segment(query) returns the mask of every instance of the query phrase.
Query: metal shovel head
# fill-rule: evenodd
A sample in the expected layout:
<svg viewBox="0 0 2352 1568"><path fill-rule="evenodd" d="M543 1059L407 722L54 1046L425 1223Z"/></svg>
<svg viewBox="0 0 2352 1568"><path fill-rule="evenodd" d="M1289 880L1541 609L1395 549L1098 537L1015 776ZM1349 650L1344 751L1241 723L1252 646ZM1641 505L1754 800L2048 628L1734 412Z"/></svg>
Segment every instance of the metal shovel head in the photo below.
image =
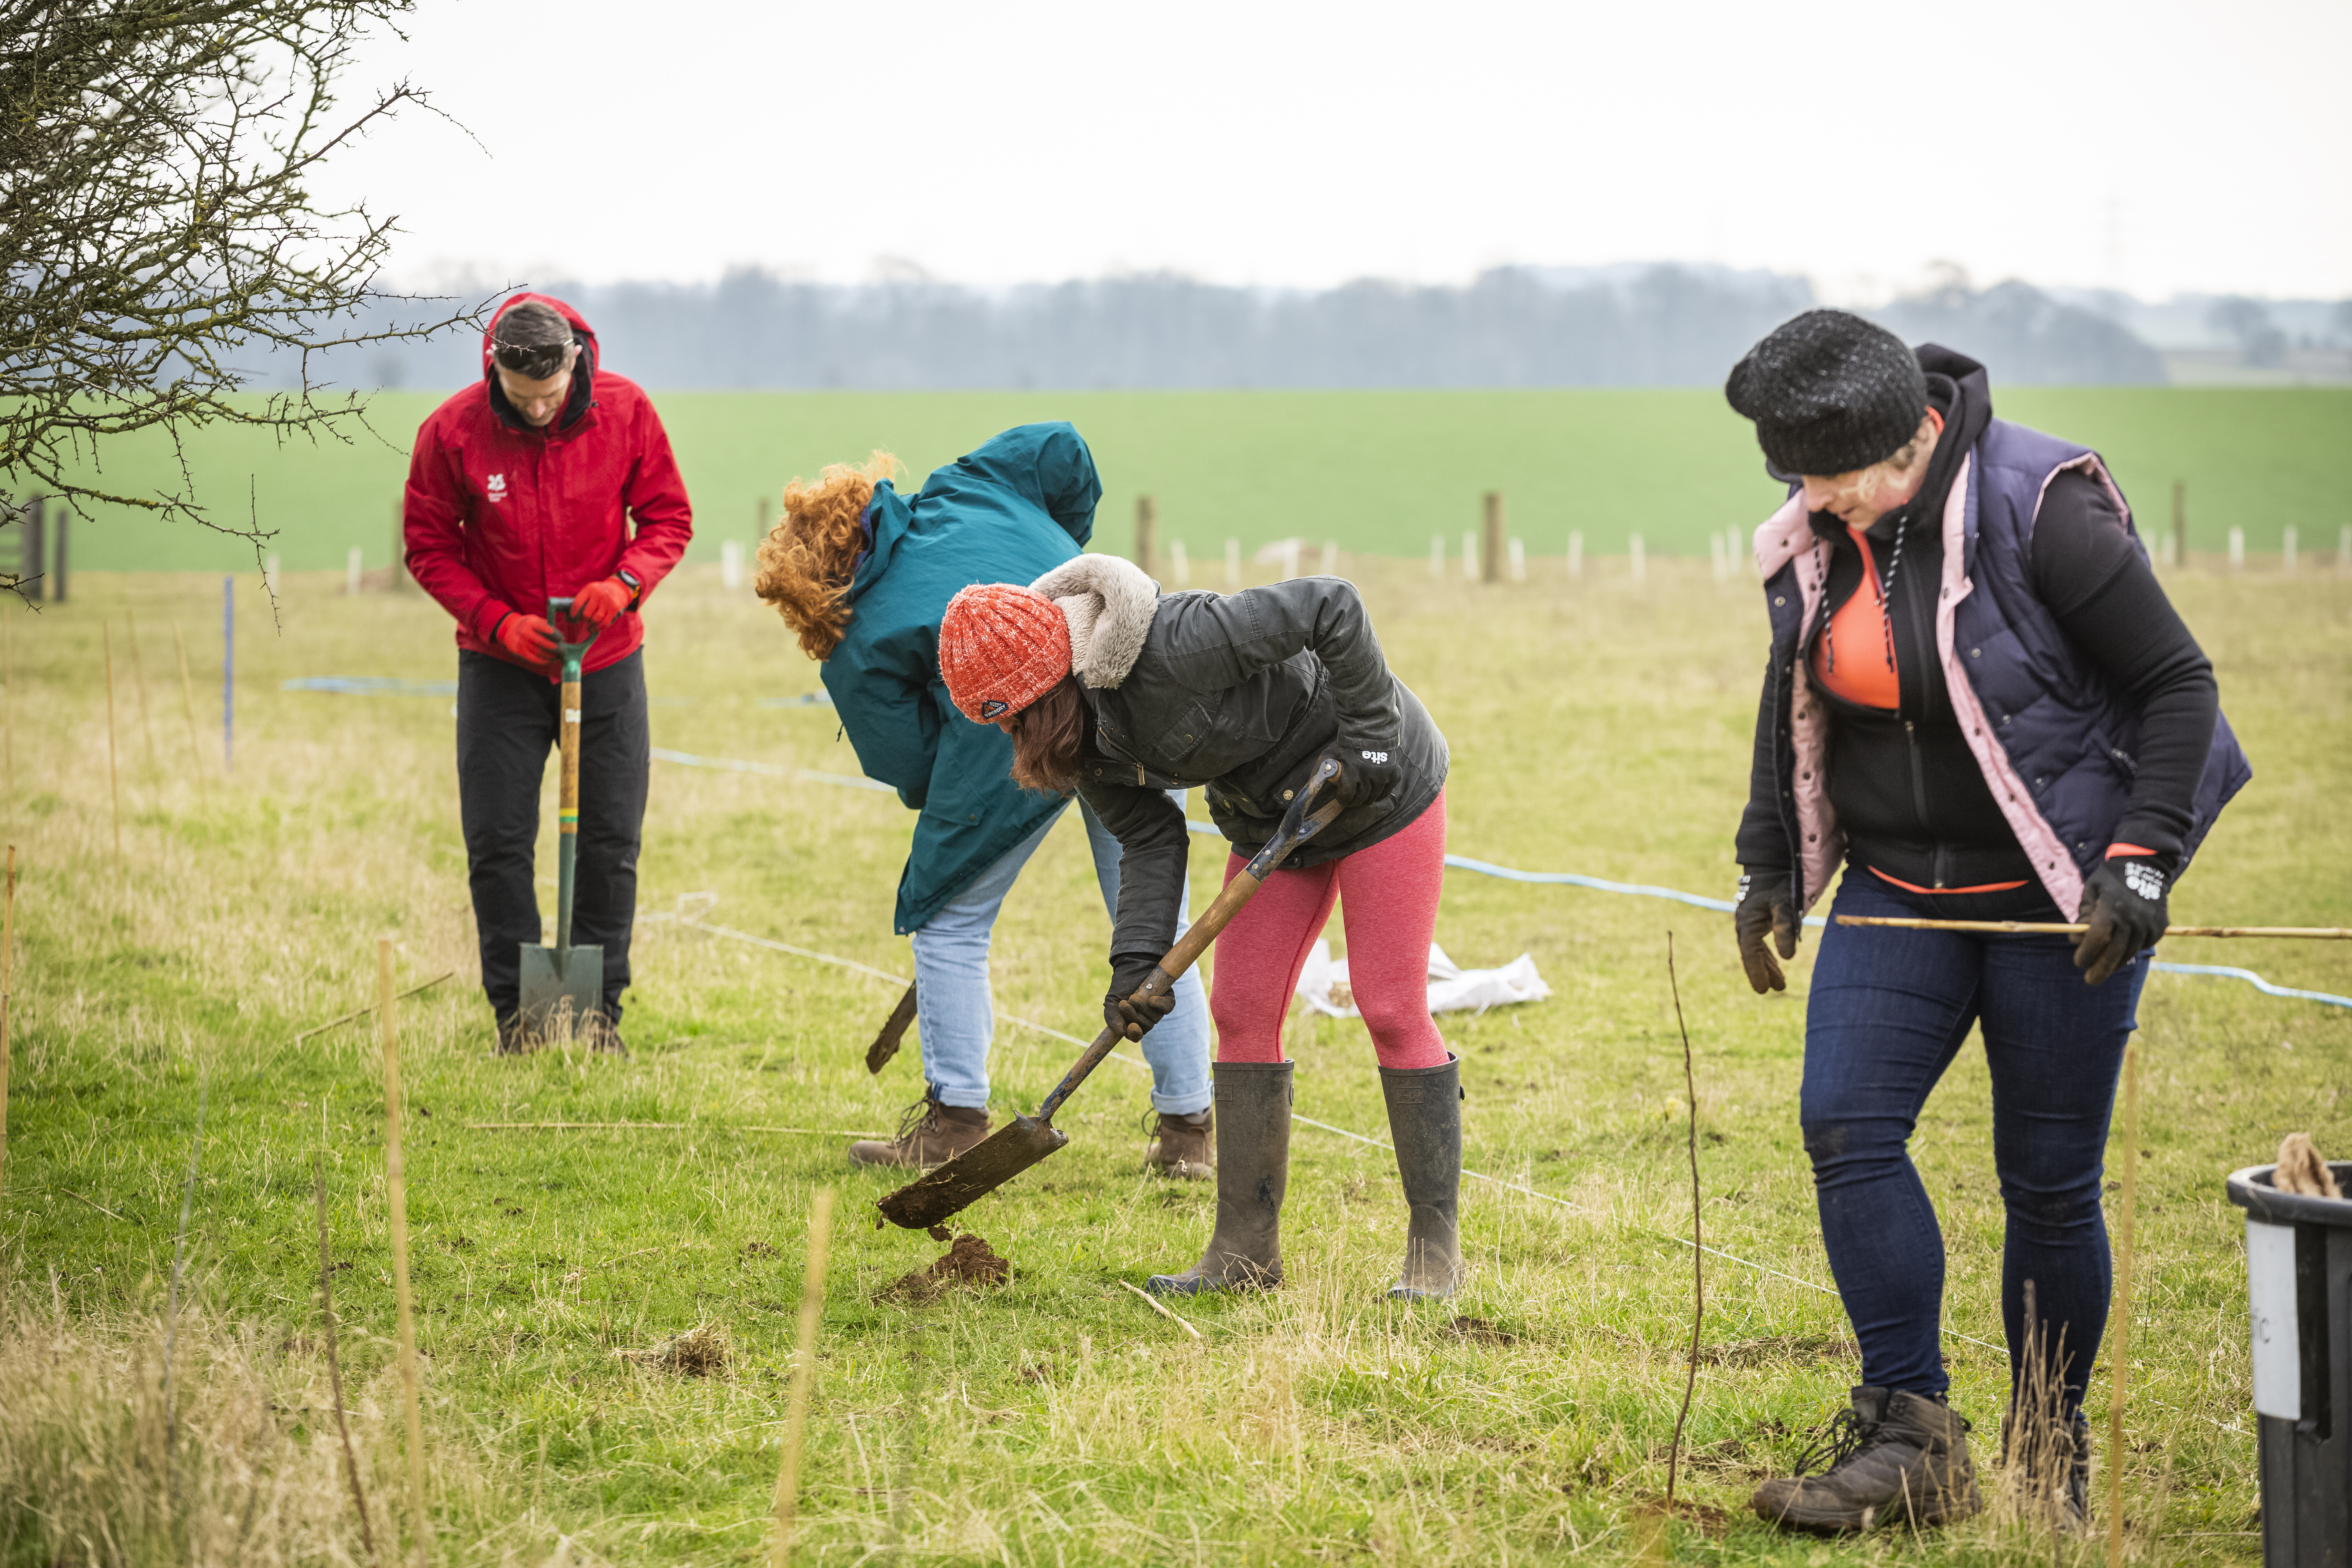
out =
<svg viewBox="0 0 2352 1568"><path fill-rule="evenodd" d="M565 951L536 944L520 945L520 1016L525 1030L535 1036L560 1034L565 1037L576 1037L588 1016L600 1010L604 974L602 945L575 945Z"/></svg>
<svg viewBox="0 0 2352 1568"><path fill-rule="evenodd" d="M883 1217L901 1228L924 1229L940 1224L1062 1148L1068 1141L1067 1135L1045 1121L1017 1114L1013 1121L976 1146L877 1201Z"/></svg>

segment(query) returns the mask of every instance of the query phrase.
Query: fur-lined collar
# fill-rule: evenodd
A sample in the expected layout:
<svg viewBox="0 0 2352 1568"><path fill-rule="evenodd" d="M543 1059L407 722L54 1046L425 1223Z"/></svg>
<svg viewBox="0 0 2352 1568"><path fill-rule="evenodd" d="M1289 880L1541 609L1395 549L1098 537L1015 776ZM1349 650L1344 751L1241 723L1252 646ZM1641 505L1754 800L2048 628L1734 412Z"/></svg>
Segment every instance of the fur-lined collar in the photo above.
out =
<svg viewBox="0 0 2352 1568"><path fill-rule="evenodd" d="M1129 673L1140 653L1158 605L1158 586L1139 567L1119 557L1097 553L1082 554L1038 578L1031 587L1056 603L1067 623L1072 653L1072 669L1086 688L1117 688Z"/></svg>

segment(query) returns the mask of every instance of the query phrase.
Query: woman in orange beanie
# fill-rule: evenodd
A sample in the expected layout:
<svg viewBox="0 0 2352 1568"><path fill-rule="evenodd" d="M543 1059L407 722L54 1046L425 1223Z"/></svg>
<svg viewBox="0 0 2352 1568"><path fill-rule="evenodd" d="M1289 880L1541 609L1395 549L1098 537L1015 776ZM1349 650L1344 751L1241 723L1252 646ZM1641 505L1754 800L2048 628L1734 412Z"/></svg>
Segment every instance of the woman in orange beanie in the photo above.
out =
<svg viewBox="0 0 2352 1568"><path fill-rule="evenodd" d="M1218 1202L1215 1226L1201 1261L1184 1273L1150 1279L1154 1292L1176 1294L1280 1283L1279 1217L1286 1180L1292 1064L1283 1058L1279 1029L1310 946L1344 894L1351 986L1373 1039L1410 1215L1403 1268L1391 1295L1412 1299L1451 1295L1462 1276L1457 1225L1461 1123L1458 1066L1427 1012L1426 969L1444 867L1446 743L1419 700L1388 668L1360 595L1343 579L1307 577L1234 594L1161 593L1138 567L1117 558L1087 553L1047 573L1027 587L1003 583L964 589L941 618L937 657L951 699L966 719L997 724L1013 738L1013 777L1036 792L1079 795L1121 841L1123 868L1104 1016L1113 1027L1140 1040L1162 1015L1129 1000L1172 942L1187 860L1187 825L1166 791L1199 786L1230 847L1228 881L1274 832L1289 802L1325 757L1339 758L1340 815L1268 879L1221 937L1210 1005L1220 1036L1214 1079Z"/></svg>

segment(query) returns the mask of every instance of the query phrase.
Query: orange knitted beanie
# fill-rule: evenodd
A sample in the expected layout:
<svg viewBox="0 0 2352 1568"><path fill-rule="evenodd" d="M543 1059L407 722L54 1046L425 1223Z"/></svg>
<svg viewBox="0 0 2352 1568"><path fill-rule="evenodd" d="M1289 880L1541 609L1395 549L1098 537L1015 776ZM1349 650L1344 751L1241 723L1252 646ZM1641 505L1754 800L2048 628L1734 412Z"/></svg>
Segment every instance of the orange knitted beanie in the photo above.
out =
<svg viewBox="0 0 2352 1568"><path fill-rule="evenodd" d="M968 586L954 596L942 616L938 640L939 665L955 707L974 722L993 722L1024 710L1072 672L1072 656L1067 623L1061 610L1050 599L1028 587L1009 583Z"/></svg>

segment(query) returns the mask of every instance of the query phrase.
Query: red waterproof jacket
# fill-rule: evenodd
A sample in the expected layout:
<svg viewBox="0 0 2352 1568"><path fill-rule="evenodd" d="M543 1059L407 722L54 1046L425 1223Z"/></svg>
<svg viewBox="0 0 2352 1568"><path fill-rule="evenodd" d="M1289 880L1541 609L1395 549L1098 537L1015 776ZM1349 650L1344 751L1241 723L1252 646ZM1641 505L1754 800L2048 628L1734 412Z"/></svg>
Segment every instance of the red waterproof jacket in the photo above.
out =
<svg viewBox="0 0 2352 1568"><path fill-rule="evenodd" d="M405 563L417 582L457 618L459 647L513 660L493 638L499 622L511 611L545 616L547 603L623 572L637 580L639 603L680 559L691 536L691 507L665 430L646 394L632 381L600 369L594 331L571 306L551 297L521 292L501 305L498 315L528 300L551 305L571 322L582 348L566 407L545 430L529 427L498 390L488 330L483 338L483 380L446 401L422 424L414 447L404 501ZM590 671L614 664L641 646L644 629L635 602L600 635L584 663Z"/></svg>

